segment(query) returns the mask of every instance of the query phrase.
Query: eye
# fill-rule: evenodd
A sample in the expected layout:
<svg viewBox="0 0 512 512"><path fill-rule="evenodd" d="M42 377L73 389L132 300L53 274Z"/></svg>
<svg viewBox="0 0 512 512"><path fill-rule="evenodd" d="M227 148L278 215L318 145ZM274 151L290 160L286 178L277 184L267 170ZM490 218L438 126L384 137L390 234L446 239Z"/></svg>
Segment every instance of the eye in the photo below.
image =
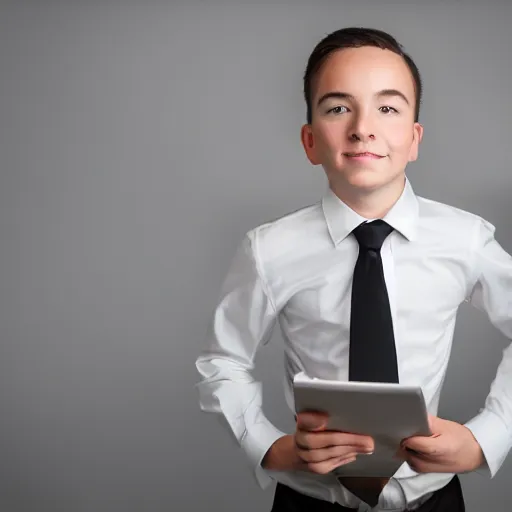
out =
<svg viewBox="0 0 512 512"><path fill-rule="evenodd" d="M336 107L329 109L327 113L329 113L340 114L348 111L348 108L344 106L336 106Z"/></svg>
<svg viewBox="0 0 512 512"><path fill-rule="evenodd" d="M381 106L379 110L384 113L387 114L391 113L391 112L395 113L399 113L398 112L394 107L386 106Z"/></svg>

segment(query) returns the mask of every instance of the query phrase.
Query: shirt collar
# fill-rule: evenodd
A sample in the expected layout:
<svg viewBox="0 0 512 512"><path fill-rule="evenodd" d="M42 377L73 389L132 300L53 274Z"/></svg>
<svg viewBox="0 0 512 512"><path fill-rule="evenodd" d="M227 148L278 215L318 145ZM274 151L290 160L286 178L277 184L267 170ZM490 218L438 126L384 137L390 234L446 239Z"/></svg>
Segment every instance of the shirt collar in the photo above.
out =
<svg viewBox="0 0 512 512"><path fill-rule="evenodd" d="M336 196L333 191L329 188L322 200L322 206L328 229L331 237L335 245L339 244L360 224L368 220L358 214ZM416 196L408 179L406 178L405 187L399 199L383 219L397 231L410 241L415 239L417 232L417 224L419 212L418 201Z"/></svg>

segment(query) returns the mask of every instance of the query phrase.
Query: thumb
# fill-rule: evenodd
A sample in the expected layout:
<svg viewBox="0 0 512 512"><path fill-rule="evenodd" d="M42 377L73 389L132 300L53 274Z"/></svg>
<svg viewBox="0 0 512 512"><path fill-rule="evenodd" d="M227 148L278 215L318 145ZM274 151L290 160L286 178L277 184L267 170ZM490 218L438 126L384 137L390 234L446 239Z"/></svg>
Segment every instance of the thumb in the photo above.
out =
<svg viewBox="0 0 512 512"><path fill-rule="evenodd" d="M297 428L301 430L313 431L324 430L326 426L328 417L327 414L319 412L312 411L308 411L299 413L297 417Z"/></svg>
<svg viewBox="0 0 512 512"><path fill-rule="evenodd" d="M412 450L416 452L425 454L430 453L434 450L437 443L436 438L438 436L413 436L404 440L401 446L404 449Z"/></svg>
<svg viewBox="0 0 512 512"><path fill-rule="evenodd" d="M406 439L402 442L401 446L404 450L406 448L422 453L430 453L435 447L436 441L434 440L440 436L442 429L442 421L439 417L429 414L428 419L429 427L432 435L428 436L413 436Z"/></svg>
<svg viewBox="0 0 512 512"><path fill-rule="evenodd" d="M442 425L441 424L442 420L439 417L429 414L428 419L430 430L433 436L437 436L441 433L442 429Z"/></svg>
<svg viewBox="0 0 512 512"><path fill-rule="evenodd" d="M433 430L434 424L434 416L430 414L428 414L428 422L429 428L432 434L433 432L434 434Z"/></svg>

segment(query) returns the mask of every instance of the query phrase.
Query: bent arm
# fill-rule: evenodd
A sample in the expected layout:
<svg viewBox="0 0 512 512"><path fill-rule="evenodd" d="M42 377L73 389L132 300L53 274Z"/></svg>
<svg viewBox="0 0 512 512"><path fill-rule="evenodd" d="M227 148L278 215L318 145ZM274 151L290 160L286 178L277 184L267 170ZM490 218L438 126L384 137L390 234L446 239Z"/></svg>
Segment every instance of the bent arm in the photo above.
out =
<svg viewBox="0 0 512 512"><path fill-rule="evenodd" d="M196 361L196 367L203 379L197 384L200 406L203 411L218 414L225 422L251 464L257 481L263 489L272 481L270 475L261 465L264 456L273 443L285 434L274 426L263 413L261 383L254 380L251 372L254 366L254 360L258 347L270 339L277 317L277 311L264 280L256 252L256 234L252 232L246 236L238 249L222 288L221 296L210 322L206 346Z"/></svg>
<svg viewBox="0 0 512 512"><path fill-rule="evenodd" d="M474 251L476 279L470 298L470 303L487 314L491 323L512 341L512 258L499 244L494 237L494 227L482 219L476 231L474 241ZM483 408L478 415L466 423L481 446L487 463L486 471L493 477L502 465L512 446L512 343L503 352L503 356Z"/></svg>

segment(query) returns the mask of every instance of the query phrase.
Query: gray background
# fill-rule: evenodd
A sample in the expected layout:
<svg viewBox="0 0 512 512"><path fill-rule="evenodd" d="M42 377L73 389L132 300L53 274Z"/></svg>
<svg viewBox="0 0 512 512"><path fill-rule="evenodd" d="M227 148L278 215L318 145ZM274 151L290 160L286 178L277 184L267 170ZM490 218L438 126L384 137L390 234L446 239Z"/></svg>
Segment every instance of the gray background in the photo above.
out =
<svg viewBox="0 0 512 512"><path fill-rule="evenodd" d="M354 24L372 26L392 32L415 58L424 77L425 97L422 118L426 132L419 161L409 168L409 177L418 193L474 211L496 224L498 241L512 251L510 154L512 7L508 2L373 2L189 2L61 2L3 2L0 7L0 368L0 510L8 512L154 512L182 510L269 511L273 493L259 491L241 454L214 417L200 413L194 384L199 380L193 364L204 342L206 327L232 254L244 233L256 225L318 200L326 185L321 168L309 166L300 144L299 131L305 117L301 81L306 60L315 43L331 30ZM464 422L482 405L506 341L479 312L462 307L440 415ZM281 389L282 350L279 333L258 356L256 376L264 380L265 413L283 430L292 427ZM469 511L509 511L512 460L510 456L493 481L474 475L462 476Z"/></svg>

